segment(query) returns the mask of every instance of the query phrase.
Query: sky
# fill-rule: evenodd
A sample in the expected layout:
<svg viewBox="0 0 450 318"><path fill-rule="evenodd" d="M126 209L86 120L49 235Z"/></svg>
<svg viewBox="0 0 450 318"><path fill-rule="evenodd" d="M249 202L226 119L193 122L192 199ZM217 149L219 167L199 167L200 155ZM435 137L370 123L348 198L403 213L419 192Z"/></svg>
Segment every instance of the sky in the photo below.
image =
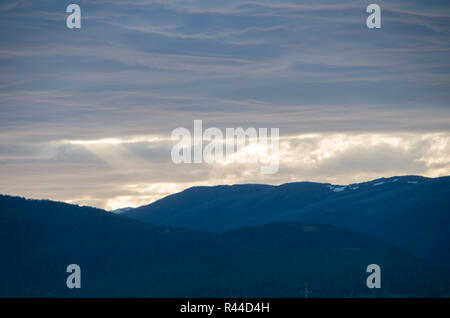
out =
<svg viewBox="0 0 450 318"><path fill-rule="evenodd" d="M432 177L450 175L450 3L446 1L373 1L381 6L382 29L368 29L366 8L370 1L310 1L132 0L114 1L8 0L0 3L0 193L35 198L43 198L99 207L109 210L146 204L191 186L245 183L279 184L297 181L312 181L345 184L398 175L416 174ZM180 126L193 130L194 120L202 120L204 127L280 128L280 164L278 174L262 175L258 163L175 164L171 159L171 132ZM66 8L71 2L81 6L82 29L68 29Z"/></svg>

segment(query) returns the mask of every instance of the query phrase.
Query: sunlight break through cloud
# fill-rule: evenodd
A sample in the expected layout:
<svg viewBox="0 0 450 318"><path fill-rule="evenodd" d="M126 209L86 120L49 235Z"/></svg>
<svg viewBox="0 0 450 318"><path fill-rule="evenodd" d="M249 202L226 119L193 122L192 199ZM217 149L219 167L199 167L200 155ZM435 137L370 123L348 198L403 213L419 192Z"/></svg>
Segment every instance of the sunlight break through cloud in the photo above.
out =
<svg viewBox="0 0 450 318"><path fill-rule="evenodd" d="M317 133L280 137L280 171L274 175L261 175L258 163L221 162L210 164L174 164L170 159L170 149L176 143L164 136L145 136L125 138L114 137L92 140L69 140L41 145L39 149L48 157L37 156L33 147L16 145L10 148L1 148L0 154L2 181L0 185L0 192L25 195L39 198L50 197L58 200L110 209L133 207L149 203L192 186L246 183L257 183L278 184L297 181L312 181L344 184L365 181L376 178L397 175L417 174L432 177L450 175L450 133L419 134L415 133ZM244 155L256 150L250 145L234 155ZM39 183L43 175L47 176L48 183ZM24 183L30 184L24 190Z"/></svg>

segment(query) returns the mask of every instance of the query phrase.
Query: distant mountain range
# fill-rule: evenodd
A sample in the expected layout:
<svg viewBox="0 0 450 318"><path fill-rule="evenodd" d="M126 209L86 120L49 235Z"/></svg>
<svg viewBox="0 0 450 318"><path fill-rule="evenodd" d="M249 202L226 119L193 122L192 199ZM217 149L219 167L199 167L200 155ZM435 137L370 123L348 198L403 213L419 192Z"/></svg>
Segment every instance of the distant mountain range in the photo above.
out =
<svg viewBox="0 0 450 318"><path fill-rule="evenodd" d="M109 211L116 214L120 214L134 209L131 207L125 207L123 208L116 209L114 210Z"/></svg>
<svg viewBox="0 0 450 318"><path fill-rule="evenodd" d="M448 178L429 179L417 177L399 177L343 187L312 183L296 183L279 186L249 185L192 188L143 207L116 214L97 209L44 200L34 200L0 195L0 241L2 282L0 286L0 297L305 297L305 288L311 297L429 297L450 296L450 269L413 255L397 243L409 240L414 249L432 247L432 256L447 255L448 234L443 228L448 224ZM382 289L368 289L366 285L366 266L373 263L382 266ZM82 272L82 289L66 288L66 267L70 264L79 264ZM370 231L376 232L378 237L385 235L384 240L369 235ZM390 229L399 226L395 237ZM430 246L437 238L447 239ZM397 247L387 242L396 239ZM344 218L337 226L333 225L340 218ZM298 223L301 218L308 224ZM381 225L383 230L375 231Z"/></svg>
<svg viewBox="0 0 450 318"><path fill-rule="evenodd" d="M306 182L284 184L279 186L259 185L244 185L201 187L194 187L173 195L168 196L149 205L127 211L124 215L138 220L166 226L172 226L211 232L222 232L246 226L252 226L283 221L311 224L329 224L354 230L380 238L433 263L444 265L450 268L450 177L428 178L412 176L377 179L378 180L344 186Z"/></svg>

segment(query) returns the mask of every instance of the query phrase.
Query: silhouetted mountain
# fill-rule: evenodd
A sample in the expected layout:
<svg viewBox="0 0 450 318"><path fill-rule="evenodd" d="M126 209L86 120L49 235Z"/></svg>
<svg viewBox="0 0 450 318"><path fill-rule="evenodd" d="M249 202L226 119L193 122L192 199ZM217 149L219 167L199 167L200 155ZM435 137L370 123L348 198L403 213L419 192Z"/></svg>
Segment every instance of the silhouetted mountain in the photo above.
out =
<svg viewBox="0 0 450 318"><path fill-rule="evenodd" d="M162 225L173 226L212 232L222 232L244 226L251 226L282 221L292 221L310 224L329 224L347 228L372 235L405 249L416 255L433 262L450 266L450 177L445 177L432 179L414 176L377 179L379 180L345 186L305 182L284 184L279 186L255 185L242 185L207 187L195 187L162 199L149 205L128 211L124 215L140 220Z"/></svg>
<svg viewBox="0 0 450 318"><path fill-rule="evenodd" d="M81 296L94 297L136 296L155 297L187 297L216 296L227 297L242 296L303 297L305 283L312 297L355 296L439 296L447 294L449 285L447 273L379 240L351 231L325 225L318 226L282 223L240 229L222 234L206 233L151 225L101 210L48 201L27 200L15 197L0 196L0 241L2 282L0 288L0 297L77 297ZM372 263L380 264L382 271L382 290L369 290L366 286L366 266ZM81 289L67 289L66 284L66 267L70 264L80 264L82 283Z"/></svg>

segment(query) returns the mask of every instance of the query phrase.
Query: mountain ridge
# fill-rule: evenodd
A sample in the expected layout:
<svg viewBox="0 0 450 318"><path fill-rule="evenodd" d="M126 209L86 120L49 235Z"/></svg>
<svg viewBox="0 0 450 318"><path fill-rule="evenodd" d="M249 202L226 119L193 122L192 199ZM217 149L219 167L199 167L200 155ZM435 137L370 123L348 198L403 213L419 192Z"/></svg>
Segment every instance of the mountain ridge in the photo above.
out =
<svg viewBox="0 0 450 318"><path fill-rule="evenodd" d="M279 186L253 185L243 185L200 187L189 188L179 193L168 196L149 205L130 210L122 215L151 223L221 233L240 227L260 225L275 222L289 221L310 224L329 224L353 230L380 238L399 247L404 248L413 254L438 264L444 264L450 267L450 177L428 178L417 176L397 176L399 177L381 178L366 182L346 186L306 182L284 184Z"/></svg>
<svg viewBox="0 0 450 318"><path fill-rule="evenodd" d="M329 225L305 225L289 222L268 224L255 227L238 229L223 234L207 233L183 229L170 228L149 224L96 209L49 201L30 200L14 197L0 196L0 248L2 255L0 266L3 277L0 287L0 297L302 297L301 291L305 282L312 289L313 297L376 297L411 296L434 297L448 294L450 283L448 272L415 257L406 252L367 235ZM365 286L366 266L371 263L378 263L383 269L383 290L370 290ZM67 289L66 284L66 268L68 264L79 264L82 272L82 289Z"/></svg>

